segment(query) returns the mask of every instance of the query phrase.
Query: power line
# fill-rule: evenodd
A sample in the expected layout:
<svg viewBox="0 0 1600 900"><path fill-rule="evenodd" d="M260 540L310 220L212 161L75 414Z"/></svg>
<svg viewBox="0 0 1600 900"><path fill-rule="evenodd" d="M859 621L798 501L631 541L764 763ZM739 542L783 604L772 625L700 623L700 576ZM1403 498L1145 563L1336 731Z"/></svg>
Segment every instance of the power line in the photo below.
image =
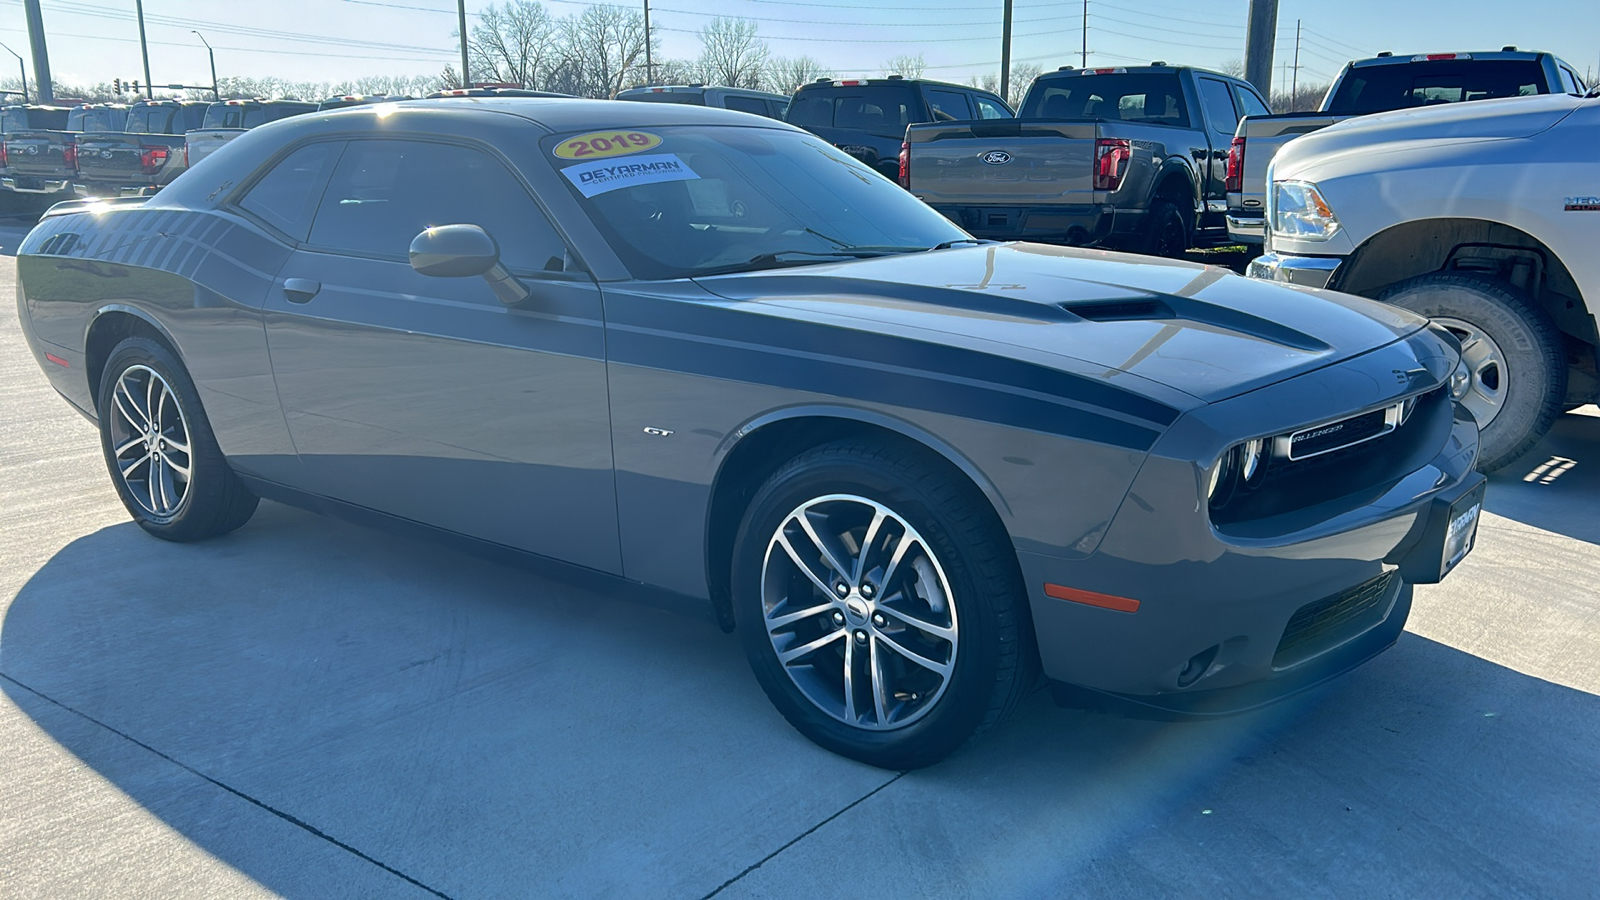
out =
<svg viewBox="0 0 1600 900"><path fill-rule="evenodd" d="M437 48L398 44L390 42L369 41L228 24L219 22L157 15L146 15L148 21L158 24L190 28L197 25L210 31L245 36L365 49L436 53ZM132 22L136 17L129 11L85 3L58 2L48 4L45 8L64 14ZM5 0L9 3L20 5L21 0Z"/></svg>
<svg viewBox="0 0 1600 900"><path fill-rule="evenodd" d="M1091 25L1091 30L1101 34L1107 34L1147 42L1180 47L1188 49L1201 49L1225 51L1240 49L1232 46L1220 46L1179 42L1154 38L1142 35L1133 35Z"/></svg>
<svg viewBox="0 0 1600 900"><path fill-rule="evenodd" d="M255 47L229 47L218 45L214 49L236 52L281 55L305 56L302 51L282 49L274 50ZM126 43L137 43L137 38L126 38L61 32L52 30L50 36L68 38ZM408 60L415 61L415 55L401 56L375 56L322 53L317 56L332 58L385 61ZM188 48L193 49L193 44L151 40L152 45ZM0 28L0 32L22 34L26 34L25 29ZM437 54L451 55L454 51L427 51Z"/></svg>

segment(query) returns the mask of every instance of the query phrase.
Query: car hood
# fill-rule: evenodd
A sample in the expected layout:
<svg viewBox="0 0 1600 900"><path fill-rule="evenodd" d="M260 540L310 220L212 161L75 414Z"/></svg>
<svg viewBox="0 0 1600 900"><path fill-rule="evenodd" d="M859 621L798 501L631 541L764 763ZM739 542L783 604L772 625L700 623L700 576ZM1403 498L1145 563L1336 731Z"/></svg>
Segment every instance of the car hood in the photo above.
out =
<svg viewBox="0 0 1600 900"><path fill-rule="evenodd" d="M1032 358L1068 357L1112 373L1129 373L1212 403L1387 345L1426 326L1425 320L1394 308L1351 296L1251 280L1217 267L1108 252L1019 243L964 247L856 261L701 278L696 281L718 297L767 306L773 312L911 336L946 335L946 340Z"/></svg>
<svg viewBox="0 0 1600 900"><path fill-rule="evenodd" d="M1448 141L1475 141L1526 138L1550 129L1588 100L1573 95L1559 94L1456 103L1355 117L1291 141L1274 157L1274 179L1289 177L1300 160L1315 158L1324 159L1346 153L1356 153L1368 158L1382 153Z"/></svg>

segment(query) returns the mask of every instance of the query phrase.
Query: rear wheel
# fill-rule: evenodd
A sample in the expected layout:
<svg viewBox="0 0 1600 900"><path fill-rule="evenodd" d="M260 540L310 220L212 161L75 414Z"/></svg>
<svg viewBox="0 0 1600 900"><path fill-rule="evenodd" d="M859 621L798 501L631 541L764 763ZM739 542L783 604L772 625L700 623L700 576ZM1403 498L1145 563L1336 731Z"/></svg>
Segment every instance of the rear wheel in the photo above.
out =
<svg viewBox="0 0 1600 900"><path fill-rule="evenodd" d="M259 501L235 476L217 445L191 379L172 353L159 343L144 337L131 337L116 345L106 362L99 391L98 414L104 456L116 490L137 525L156 537L179 542L198 541L235 530L249 520Z"/></svg>
<svg viewBox="0 0 1600 900"><path fill-rule="evenodd" d="M841 442L809 451L775 473L753 499L736 540L733 575L739 630L755 675L776 707L797 730L827 749L876 766L901 770L931 765L988 728L1025 695L1033 682L1034 654L1012 548L972 490L915 455L868 444Z"/></svg>
<svg viewBox="0 0 1600 900"><path fill-rule="evenodd" d="M1157 199L1150 208L1141 252L1147 255L1174 258L1182 257L1190 247L1190 232L1187 221L1178 205L1169 200Z"/></svg>
<svg viewBox="0 0 1600 900"><path fill-rule="evenodd" d="M1454 334L1462 343L1462 356L1471 373L1471 384L1461 403L1472 413L1481 430L1479 470L1488 471L1503 467L1530 449L1550 428L1565 400L1567 365L1559 332L1544 309L1502 282L1467 275L1435 273L1396 284L1379 295L1379 299L1428 317Z"/></svg>

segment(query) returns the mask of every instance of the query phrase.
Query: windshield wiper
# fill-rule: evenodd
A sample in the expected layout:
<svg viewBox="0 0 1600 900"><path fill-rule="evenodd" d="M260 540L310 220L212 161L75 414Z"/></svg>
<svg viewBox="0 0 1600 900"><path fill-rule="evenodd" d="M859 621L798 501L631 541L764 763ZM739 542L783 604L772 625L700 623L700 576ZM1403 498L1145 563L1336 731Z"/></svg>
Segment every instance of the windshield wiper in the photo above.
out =
<svg viewBox="0 0 1600 900"><path fill-rule="evenodd" d="M957 244L968 243L978 245L992 242L971 238L955 239L939 243L928 250L937 250L948 249Z"/></svg>
<svg viewBox="0 0 1600 900"><path fill-rule="evenodd" d="M904 251L900 248L856 247L842 247L838 250L822 251L797 249L781 250L757 255L743 262L726 265L692 273L694 277L792 265L804 265L834 259L865 259ZM785 257L804 257L801 259L789 259Z"/></svg>

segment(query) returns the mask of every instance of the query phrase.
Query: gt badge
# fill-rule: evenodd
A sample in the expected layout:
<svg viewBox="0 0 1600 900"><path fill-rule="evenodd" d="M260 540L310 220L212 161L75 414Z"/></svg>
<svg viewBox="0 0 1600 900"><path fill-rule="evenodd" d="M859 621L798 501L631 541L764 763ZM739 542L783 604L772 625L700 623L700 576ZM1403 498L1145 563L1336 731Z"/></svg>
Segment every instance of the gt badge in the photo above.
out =
<svg viewBox="0 0 1600 900"><path fill-rule="evenodd" d="M1583 211L1600 212L1600 197L1592 196L1585 197L1566 197L1564 211Z"/></svg>
<svg viewBox="0 0 1600 900"><path fill-rule="evenodd" d="M993 150L981 154L980 158L985 164L992 165L1003 165L1011 161L1013 157L1010 153L1002 150Z"/></svg>

